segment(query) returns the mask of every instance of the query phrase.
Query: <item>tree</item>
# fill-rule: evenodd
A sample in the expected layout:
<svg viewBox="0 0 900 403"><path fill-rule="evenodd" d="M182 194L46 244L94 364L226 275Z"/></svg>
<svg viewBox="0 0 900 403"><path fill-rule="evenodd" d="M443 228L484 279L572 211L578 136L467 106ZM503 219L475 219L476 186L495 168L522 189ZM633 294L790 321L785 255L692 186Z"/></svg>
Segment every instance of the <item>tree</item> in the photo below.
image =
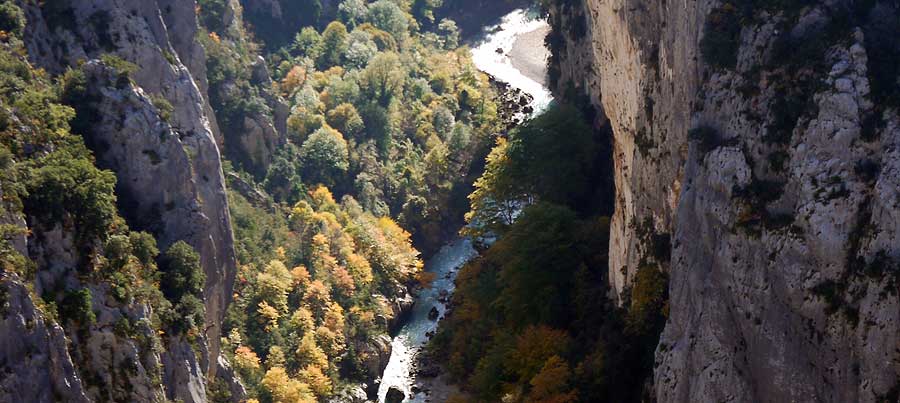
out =
<svg viewBox="0 0 900 403"><path fill-rule="evenodd" d="M44 219L49 223L60 222L69 217L73 220L78 240L82 242L105 238L116 214L116 197L114 193L116 178L112 172L98 170L87 156L87 149L83 145L72 147L74 152L67 149L59 149L33 163L33 168L26 171L27 176L24 181L26 190L25 209L28 214Z"/></svg>
<svg viewBox="0 0 900 403"><path fill-rule="evenodd" d="M161 288L167 299L174 302L180 301L184 295L191 295L197 297L202 296L203 288L206 279L205 274L200 264L200 258L196 251L190 245L183 241L178 241L169 247L160 263L162 273Z"/></svg>
<svg viewBox="0 0 900 403"><path fill-rule="evenodd" d="M364 20L368 12L368 7L365 0L343 0L338 7L340 18L349 26L354 27L359 23Z"/></svg>
<svg viewBox="0 0 900 403"><path fill-rule="evenodd" d="M378 28L391 34L396 40L400 41L407 33L410 24L408 15L394 2L390 0L379 0L369 5L368 21Z"/></svg>
<svg viewBox="0 0 900 403"><path fill-rule="evenodd" d="M547 359L539 373L530 380L531 390L527 400L531 402L548 403L563 403L576 401L577 396L575 392L568 390L569 379L571 374L568 365L563 359L556 355Z"/></svg>
<svg viewBox="0 0 900 403"><path fill-rule="evenodd" d="M529 380L536 376L542 369L550 358L564 354L568 348L569 338L565 331L552 329L545 325L527 327L518 337L513 351L508 360L508 364L511 370L518 375L521 380Z"/></svg>
<svg viewBox="0 0 900 403"><path fill-rule="evenodd" d="M349 156L347 144L340 132L329 127L325 126L313 133L303 144L300 150L300 157L303 162L303 172L309 183L320 183L331 186L349 169Z"/></svg>
<svg viewBox="0 0 900 403"><path fill-rule="evenodd" d="M226 12L227 0L199 0L197 3L200 9L199 15L202 23L208 30L221 32L225 27L224 17Z"/></svg>
<svg viewBox="0 0 900 403"><path fill-rule="evenodd" d="M377 54L378 50L377 44L372 40L372 36L368 33L358 29L351 32L346 57L347 64L351 67L360 68L364 68L373 57Z"/></svg>
<svg viewBox="0 0 900 403"><path fill-rule="evenodd" d="M309 385L313 392L317 395L321 397L329 396L332 391L332 386L331 379L326 375L325 375L320 367L313 365L307 365L302 371L301 369L299 376L300 380Z"/></svg>
<svg viewBox="0 0 900 403"><path fill-rule="evenodd" d="M299 54L313 60L317 60L322 52L322 37L312 26L306 26L295 37L293 47Z"/></svg>
<svg viewBox="0 0 900 403"><path fill-rule="evenodd" d="M460 37L460 31L457 25L453 20L447 19L442 19L438 25L438 31L443 37L443 44L445 49L450 50L456 49L459 45Z"/></svg>
<svg viewBox="0 0 900 403"><path fill-rule="evenodd" d="M399 57L396 53L388 52L382 52L374 57L363 71L361 78L361 82L362 86L372 98L378 101L381 106L386 107L402 87L406 74Z"/></svg>
<svg viewBox="0 0 900 403"><path fill-rule="evenodd" d="M296 354L297 361L302 368L310 365L322 368L328 368L328 357L321 348L317 345L315 332L306 332L303 336L297 349Z"/></svg>
<svg viewBox="0 0 900 403"><path fill-rule="evenodd" d="M352 136L356 136L357 134L361 133L364 128L364 122L356 109L351 103L343 103L328 112L326 120L330 126L335 128L342 133Z"/></svg>
<svg viewBox="0 0 900 403"><path fill-rule="evenodd" d="M472 209L465 217L472 227L469 231L474 235L482 235L487 232L503 233L516 217L517 212L529 204L541 200L569 206L582 207L588 205L593 194L592 178L598 148L592 133L580 112L572 106L563 105L552 108L539 117L531 120L520 126L511 133L508 141L499 138L497 145L488 156L485 172L475 183L475 190L469 197Z"/></svg>
<svg viewBox="0 0 900 403"><path fill-rule="evenodd" d="M63 300L60 310L61 317L65 320L70 320L75 322L79 325L85 327L92 325L96 322L96 316L92 308L92 293L88 288L83 288L78 290L68 292Z"/></svg>
<svg viewBox="0 0 900 403"><path fill-rule="evenodd" d="M315 403L316 399L308 385L290 377L283 367L273 367L266 372L261 382L264 387L271 396L273 402L282 403Z"/></svg>
<svg viewBox="0 0 900 403"><path fill-rule="evenodd" d="M155 264L155 260L159 253L156 240L152 235L146 232L130 232L129 236L129 240L132 247L132 253L141 263L145 268Z"/></svg>
<svg viewBox="0 0 900 403"><path fill-rule="evenodd" d="M508 152L509 142L503 138L498 138L496 146L492 149L487 158L484 172L474 183L475 190L469 196L471 208L465 217L469 225L465 230L469 235L480 236L490 233L503 233L507 227L513 223L519 211L533 199L523 191L519 176L511 172L516 168L511 164Z"/></svg>
<svg viewBox="0 0 900 403"><path fill-rule="evenodd" d="M0 31L4 31L16 35L20 35L25 27L26 23L26 19L24 11L12 2L7 1L0 4Z"/></svg>
<svg viewBox="0 0 900 403"><path fill-rule="evenodd" d="M291 273L281 261L275 260L271 260L257 276L257 296L264 302L268 302L278 312L287 312L287 299L288 294L292 288L294 279Z"/></svg>
<svg viewBox="0 0 900 403"><path fill-rule="evenodd" d="M345 25L337 21L332 21L325 29L322 34L322 40L321 53L317 60L317 64L321 70L333 66L338 66L340 65L347 50L347 46L348 32Z"/></svg>

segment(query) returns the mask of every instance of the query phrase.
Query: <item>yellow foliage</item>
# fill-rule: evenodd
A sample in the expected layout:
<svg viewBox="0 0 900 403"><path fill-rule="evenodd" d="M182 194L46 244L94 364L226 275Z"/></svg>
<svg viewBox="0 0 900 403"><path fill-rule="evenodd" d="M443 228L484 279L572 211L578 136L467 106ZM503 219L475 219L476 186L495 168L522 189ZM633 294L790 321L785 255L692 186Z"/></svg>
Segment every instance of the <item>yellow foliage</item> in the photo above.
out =
<svg viewBox="0 0 900 403"><path fill-rule="evenodd" d="M294 279L292 274L281 261L275 260L271 260L264 268L262 272L257 275L257 290L258 294L262 299L271 303L274 308L281 312L287 311L287 295L292 288Z"/></svg>
<svg viewBox="0 0 900 403"><path fill-rule="evenodd" d="M322 368L328 367L328 358L324 351L320 348L316 342L315 335L313 332L308 332L303 336L295 353L298 363L302 366L313 365Z"/></svg>
<svg viewBox="0 0 900 403"><path fill-rule="evenodd" d="M283 367L286 362L286 358L284 353L280 346L274 345L269 348L266 364L267 368L279 367Z"/></svg>
<svg viewBox="0 0 900 403"><path fill-rule="evenodd" d="M353 277L359 284L366 285L370 284L374 279L371 265L365 257L355 253L348 253L346 259L347 267Z"/></svg>
<svg viewBox="0 0 900 403"><path fill-rule="evenodd" d="M537 374L542 368L547 360L552 356L563 354L568 347L569 337L565 331L553 329L544 325L527 327L519 336L516 342L516 348L510 358L512 366L522 379L529 379Z"/></svg>
<svg viewBox="0 0 900 403"><path fill-rule="evenodd" d="M290 321L292 327L302 334L304 335L314 329L315 325L315 320L311 311L305 307L301 307L293 313Z"/></svg>
<svg viewBox="0 0 900 403"><path fill-rule="evenodd" d="M293 285L303 287L309 284L311 280L310 274L308 270L305 266L301 265L296 267L291 270L291 274L293 279Z"/></svg>
<svg viewBox="0 0 900 403"><path fill-rule="evenodd" d="M345 327L344 310L338 303L332 302L325 314L323 325L332 331L338 333L342 333Z"/></svg>
<svg viewBox="0 0 900 403"><path fill-rule="evenodd" d="M321 397L329 396L332 391L332 383L330 378L323 373L322 369L314 365L309 365L300 371L299 378L310 387L315 394Z"/></svg>
<svg viewBox="0 0 900 403"><path fill-rule="evenodd" d="M278 321L280 317L278 310L270 305L265 301L261 301L258 305L258 309L257 311L261 317L264 321L265 325L265 329L268 333L278 328Z"/></svg>
<svg viewBox="0 0 900 403"><path fill-rule="evenodd" d="M320 326L316 331L316 340L318 344L329 357L336 358L342 354L345 348L345 339L343 333L333 331L325 326Z"/></svg>
<svg viewBox="0 0 900 403"><path fill-rule="evenodd" d="M327 187L323 186L319 186L311 192L310 196L317 210L322 210L327 211L333 209L337 207L335 200L332 193Z"/></svg>
<svg viewBox="0 0 900 403"><path fill-rule="evenodd" d="M331 301L330 288L321 281L319 279L311 282L307 288L304 300L312 307L322 309Z"/></svg>
<svg viewBox="0 0 900 403"><path fill-rule="evenodd" d="M234 361L234 365L237 369L251 370L260 369L260 360L256 353L250 348L242 345L235 350Z"/></svg>
<svg viewBox="0 0 900 403"><path fill-rule="evenodd" d="M570 373L568 365L563 359L555 355L546 360L541 371L530 380L531 390L528 401L532 402L551 403L561 403L576 401L576 393L571 391L567 392Z"/></svg>
<svg viewBox="0 0 900 403"><path fill-rule="evenodd" d="M274 367L267 371L261 383L271 395L275 403L313 403L317 400L308 385L299 381L289 377L284 368L278 367Z"/></svg>

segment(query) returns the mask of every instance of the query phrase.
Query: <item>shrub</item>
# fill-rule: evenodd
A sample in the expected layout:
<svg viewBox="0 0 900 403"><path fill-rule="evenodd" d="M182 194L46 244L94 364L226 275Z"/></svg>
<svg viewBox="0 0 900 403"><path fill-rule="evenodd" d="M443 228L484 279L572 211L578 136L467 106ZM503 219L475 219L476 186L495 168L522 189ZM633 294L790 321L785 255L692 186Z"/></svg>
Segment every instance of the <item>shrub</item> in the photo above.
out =
<svg viewBox="0 0 900 403"><path fill-rule="evenodd" d="M150 99L152 103L157 110L161 120L167 123L171 121L172 114L174 113L174 107L164 96L155 94L151 95Z"/></svg>
<svg viewBox="0 0 900 403"><path fill-rule="evenodd" d="M737 62L741 31L740 16L736 7L729 2L720 7L713 9L707 18L704 30L704 34L700 44L700 49L704 62L715 68L730 69L734 68Z"/></svg>
<svg viewBox="0 0 900 403"><path fill-rule="evenodd" d="M641 266L635 276L631 297L631 303L627 320L629 329L637 335L654 334L653 330L663 325L666 313L664 310L668 300L668 280L666 275L655 267L651 266Z"/></svg>
<svg viewBox="0 0 900 403"><path fill-rule="evenodd" d="M224 18L226 10L226 0L199 0L198 4L200 11L199 16L202 24L210 31L220 31L224 29Z"/></svg>
<svg viewBox="0 0 900 403"><path fill-rule="evenodd" d="M25 28L26 20L23 10L11 1L6 1L0 4L0 31L4 31L18 36L22 34L22 30Z"/></svg>
<svg viewBox="0 0 900 403"><path fill-rule="evenodd" d="M111 54L103 54L100 58L103 64L112 69L117 75L116 88L123 89L130 85L131 81L131 75L138 71L138 66L119 57Z"/></svg>
<svg viewBox="0 0 900 403"><path fill-rule="evenodd" d="M181 301L185 295L201 296L205 280L205 275L200 264L200 258L195 249L183 241L177 241L167 250L160 263L162 274L161 288L167 299L174 302Z"/></svg>
<svg viewBox="0 0 900 403"><path fill-rule="evenodd" d="M68 216L75 222L78 240L105 239L107 230L116 215L116 197L114 193L116 179L112 172L97 169L91 160L82 157L77 153L89 153L81 144L74 152L59 150L40 160L27 173L28 177L25 182L28 193L25 205L28 214L47 220L51 223L61 222Z"/></svg>
<svg viewBox="0 0 900 403"><path fill-rule="evenodd" d="M72 320L81 326L88 326L96 322L96 316L93 311L92 306L92 294L89 289L85 288L75 291L71 291L67 293L60 308L60 313L63 320L66 321Z"/></svg>

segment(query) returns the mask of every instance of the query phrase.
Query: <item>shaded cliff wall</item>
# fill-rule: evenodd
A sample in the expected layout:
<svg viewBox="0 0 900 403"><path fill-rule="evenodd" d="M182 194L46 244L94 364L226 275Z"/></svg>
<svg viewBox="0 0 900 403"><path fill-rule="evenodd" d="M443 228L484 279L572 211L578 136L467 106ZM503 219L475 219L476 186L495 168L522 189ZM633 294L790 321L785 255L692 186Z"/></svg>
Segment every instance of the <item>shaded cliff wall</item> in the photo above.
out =
<svg viewBox="0 0 900 403"><path fill-rule="evenodd" d="M591 96L613 126L616 202L610 249L610 279L615 299L627 300L629 285L641 265L658 265L670 273L670 316L657 351L654 387L659 401L895 401L900 370L900 302L898 298L898 159L897 70L888 60L897 54L897 6L895 2L688 2L584 0L556 6L553 18L585 18L585 30L568 33L555 46L559 90L573 84ZM671 257L650 253L657 239L671 239Z"/></svg>

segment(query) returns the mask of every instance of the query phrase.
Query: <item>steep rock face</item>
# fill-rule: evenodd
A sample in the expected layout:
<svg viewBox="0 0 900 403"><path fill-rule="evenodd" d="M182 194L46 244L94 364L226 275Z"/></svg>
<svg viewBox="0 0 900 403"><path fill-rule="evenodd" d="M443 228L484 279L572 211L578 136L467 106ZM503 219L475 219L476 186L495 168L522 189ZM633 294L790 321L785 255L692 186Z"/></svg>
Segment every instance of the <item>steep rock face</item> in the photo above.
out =
<svg viewBox="0 0 900 403"><path fill-rule="evenodd" d="M193 40L197 28L194 15L195 2L116 0L74 0L69 2L54 2L40 6L31 2L22 2L28 21L25 37L29 55L35 64L57 74L66 68L110 52L140 67L131 76L140 90L128 88L117 92L104 88L99 114L102 119L91 133L85 133L90 143L105 146L98 153L100 164L117 172L120 198L131 205L125 211L146 228L155 231L163 248L183 238L199 252L207 280L205 291L207 338L210 356L201 358L210 374L215 373L215 365L207 365L218 357L221 323L231 292L236 267L232 234L219 152L213 132L206 100L192 72L201 73L204 63L203 51ZM166 99L173 107L168 122L163 122L146 93Z"/></svg>
<svg viewBox="0 0 900 403"><path fill-rule="evenodd" d="M47 321L36 308L26 287L15 274L4 273L0 275L0 347L0 366L10 371L0 379L0 401L46 403L58 401L77 402L90 402L67 349L67 342L62 328L51 321Z"/></svg>
<svg viewBox="0 0 900 403"><path fill-rule="evenodd" d="M219 115L224 138L226 155L237 167L260 176L266 172L276 152L286 143L287 121L290 111L286 103L276 91L265 60L248 49L251 41L244 27L243 9L237 0L226 2L221 21L208 28L214 31L215 39L209 45L215 47L211 53L215 64L235 63L246 77L234 77L223 74L210 80L208 91L215 110Z"/></svg>
<svg viewBox="0 0 900 403"><path fill-rule="evenodd" d="M560 88L571 82L593 96L614 128L616 203L610 246L610 281L616 298L627 300L628 288L638 267L657 264L670 275L670 316L656 353L655 396L662 402L704 401L896 401L900 374L900 302L898 298L898 148L900 125L895 102L897 77L882 59L896 53L897 5L876 1L864 7L841 1L779 10L770 5L749 6L750 16L744 9L707 1L688 3L586 0L582 7L555 10L559 19L583 14L587 20L585 35L572 34L559 46ZM703 35L719 36L716 21L738 28L737 41L702 54ZM671 236L671 256L652 253L654 240Z"/></svg>

